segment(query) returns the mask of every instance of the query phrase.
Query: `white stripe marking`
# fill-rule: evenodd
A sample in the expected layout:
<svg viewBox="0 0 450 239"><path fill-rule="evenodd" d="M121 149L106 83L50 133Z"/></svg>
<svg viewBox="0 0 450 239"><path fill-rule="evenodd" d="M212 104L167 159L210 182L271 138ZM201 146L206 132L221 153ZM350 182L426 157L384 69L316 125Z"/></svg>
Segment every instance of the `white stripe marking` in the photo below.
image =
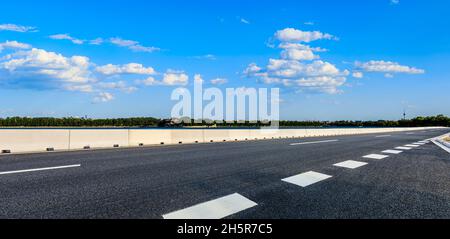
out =
<svg viewBox="0 0 450 239"><path fill-rule="evenodd" d="M381 152L384 152L382 153L393 154L399 154L403 152L404 151L394 150L386 150Z"/></svg>
<svg viewBox="0 0 450 239"><path fill-rule="evenodd" d="M40 168L32 169L22 170L12 171L0 172L0 175L15 174L29 172L44 171L48 170L52 170L68 168L80 167L82 165L78 164L76 165L72 165L62 166L54 167Z"/></svg>
<svg viewBox="0 0 450 239"><path fill-rule="evenodd" d="M424 143L416 142L418 143L413 143L413 145L419 145L420 146L426 144Z"/></svg>
<svg viewBox="0 0 450 239"><path fill-rule="evenodd" d="M237 193L235 193L230 195L220 198L199 204L180 210L176 211L163 215L163 219L220 219L244 210L245 210L258 205L252 201Z"/></svg>
<svg viewBox="0 0 450 239"><path fill-rule="evenodd" d="M419 145L409 144L405 145L407 147L415 147L413 148L419 147Z"/></svg>
<svg viewBox="0 0 450 239"><path fill-rule="evenodd" d="M436 145L449 153L450 153L450 148L449 148L446 146L435 140L432 140L432 142Z"/></svg>
<svg viewBox="0 0 450 239"><path fill-rule="evenodd" d="M375 136L375 138L389 137L393 136L391 135L378 135L380 136Z"/></svg>
<svg viewBox="0 0 450 239"><path fill-rule="evenodd" d="M296 143L290 144L291 146L300 145L315 144L321 143L325 143L336 142L340 140L326 140L324 141L318 141L308 142Z"/></svg>
<svg viewBox="0 0 450 239"><path fill-rule="evenodd" d="M353 169L367 165L368 163L357 161L349 160L340 163L334 164L334 166L347 168L352 169Z"/></svg>
<svg viewBox="0 0 450 239"><path fill-rule="evenodd" d="M430 142L428 140L425 140L421 141L417 141L421 143L428 144Z"/></svg>
<svg viewBox="0 0 450 239"><path fill-rule="evenodd" d="M406 150L410 150L413 148L409 147L397 147L395 149Z"/></svg>
<svg viewBox="0 0 450 239"><path fill-rule="evenodd" d="M390 156L378 154L371 154L369 155L363 156L363 158L378 159L383 159L388 157Z"/></svg>
<svg viewBox="0 0 450 239"><path fill-rule="evenodd" d="M288 178L282 179L282 181L294 184L302 187L306 187L313 184L324 180L332 177L332 176L315 172L314 171L310 171L305 173L304 173L293 176Z"/></svg>

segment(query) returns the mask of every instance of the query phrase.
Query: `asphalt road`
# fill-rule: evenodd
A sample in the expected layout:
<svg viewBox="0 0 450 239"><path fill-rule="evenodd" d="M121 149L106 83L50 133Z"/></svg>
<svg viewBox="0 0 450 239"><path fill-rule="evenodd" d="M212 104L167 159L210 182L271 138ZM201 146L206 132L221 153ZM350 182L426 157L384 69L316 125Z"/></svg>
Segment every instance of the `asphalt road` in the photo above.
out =
<svg viewBox="0 0 450 239"><path fill-rule="evenodd" d="M450 154L432 143L428 143L397 154L381 153L388 150L448 133L450 129L419 131L412 134L403 132L398 133L238 142L190 145L160 146L145 148L123 149L23 155L0 155L0 218L160 218L181 214L173 213L188 208L183 215L191 213L216 213L202 203L232 195L240 195L237 201L226 201L231 208L225 208L226 218L270 219L283 218L450 218ZM331 177L304 187L281 180L310 171L325 174ZM347 160L367 163L367 165L352 169L333 166ZM389 156L383 159L363 158L371 153ZM242 210L243 198L255 204ZM226 214L232 208L235 212ZM198 208L189 208L199 204Z"/></svg>

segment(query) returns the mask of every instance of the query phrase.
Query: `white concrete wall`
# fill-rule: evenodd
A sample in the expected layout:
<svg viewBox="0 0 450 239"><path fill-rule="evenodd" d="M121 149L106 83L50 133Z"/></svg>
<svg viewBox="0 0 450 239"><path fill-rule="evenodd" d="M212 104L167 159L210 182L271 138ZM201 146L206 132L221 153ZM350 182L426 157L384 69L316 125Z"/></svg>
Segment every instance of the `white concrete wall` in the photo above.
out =
<svg viewBox="0 0 450 239"><path fill-rule="evenodd" d="M71 150L82 149L86 146L93 148L111 148L115 145L129 147L128 130L126 129L103 130L101 129L97 130L93 129L83 130L85 129L78 129L76 130L70 130L70 134L69 143Z"/></svg>
<svg viewBox="0 0 450 239"><path fill-rule="evenodd" d="M11 130L7 129L5 130L0 130L0 150L10 150L12 153L17 152L23 152L44 151L48 148L53 148L56 150L69 150L69 130L49 130L45 129L41 130L33 129L25 129Z"/></svg>
<svg viewBox="0 0 450 239"><path fill-rule="evenodd" d="M154 129L132 129L130 130L129 131L129 146L131 147L135 147L141 145L139 144L149 145L172 144L172 130Z"/></svg>
<svg viewBox="0 0 450 239"><path fill-rule="evenodd" d="M277 130L265 129L260 130L254 129L129 129L108 129L108 130L96 129L0 129L0 150L9 150L13 153L40 152L45 152L47 148L53 148L56 150L77 150L82 149L86 146L93 148L111 148L115 145L122 147L137 147L141 144L145 145L176 144L182 143L184 144L218 142L228 141L258 140L268 139L309 137L322 136L331 136L361 134L398 132L407 131L420 131L426 129L442 128L440 127L420 127L416 128L356 128L302 129L281 129Z"/></svg>

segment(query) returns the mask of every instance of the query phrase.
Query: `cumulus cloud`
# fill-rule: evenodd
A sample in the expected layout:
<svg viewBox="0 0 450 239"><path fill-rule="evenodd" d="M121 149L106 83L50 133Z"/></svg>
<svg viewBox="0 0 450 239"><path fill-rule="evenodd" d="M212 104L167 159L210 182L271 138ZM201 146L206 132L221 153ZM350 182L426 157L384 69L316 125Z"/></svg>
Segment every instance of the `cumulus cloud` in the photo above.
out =
<svg viewBox="0 0 450 239"><path fill-rule="evenodd" d="M189 80L189 76L182 71L180 71L168 70L167 72L163 74L162 80L158 80L153 77L149 77L143 80L139 80L135 82L138 84L148 86L184 86L188 84ZM196 74L195 79L196 80L201 80L200 76Z"/></svg>
<svg viewBox="0 0 450 239"><path fill-rule="evenodd" d="M109 64L102 66L96 67L96 71L102 74L107 75L128 74L129 74L150 75L155 74L155 70L151 67L145 67L141 64L137 63L128 63L130 64L121 65L117 65Z"/></svg>
<svg viewBox="0 0 450 239"><path fill-rule="evenodd" d="M400 4L400 0L390 0L391 5L396 5Z"/></svg>
<svg viewBox="0 0 450 239"><path fill-rule="evenodd" d="M222 85L227 83L228 81L227 79L223 78L214 78L216 79L212 79L211 82L210 80L211 84L216 85Z"/></svg>
<svg viewBox="0 0 450 239"><path fill-rule="evenodd" d="M124 80L113 80L122 74L128 74L127 78L139 75L157 75L156 71L151 67L145 67L141 64L137 63L132 63L121 65L108 64L103 66L96 67L96 64L91 62L89 58L85 56L72 56L68 57L56 52L47 51L43 49L33 48L29 45L13 41L8 41L1 44L2 49L14 49L13 52L0 57L0 79L2 84L6 86L11 85L32 89L58 89L68 91L87 93L95 96L94 101L98 103L110 101L114 98L113 92L105 92L105 90L112 91L119 91L131 93L137 90L137 85L130 84ZM162 79L158 81L151 77L138 83L146 85L186 85L188 82L188 77L183 71L178 71L168 70ZM115 75L112 79L111 75Z"/></svg>
<svg viewBox="0 0 450 239"><path fill-rule="evenodd" d="M158 85L162 84L153 77L149 77L143 80L138 80L137 82L138 84L142 84L146 86L151 86Z"/></svg>
<svg viewBox="0 0 450 239"><path fill-rule="evenodd" d="M54 52L50 52L40 49L34 48L28 51L23 51L12 54L9 55L8 60L0 63L0 68L6 70L13 75L38 75L60 80L64 82L73 83L86 83L94 80L90 77L89 64L90 66L89 58L81 56L66 57L60 54Z"/></svg>
<svg viewBox="0 0 450 239"><path fill-rule="evenodd" d="M36 32L37 30L37 28L36 27L24 26L13 24L0 24L0 31L11 31L24 33L27 32Z"/></svg>
<svg viewBox="0 0 450 239"><path fill-rule="evenodd" d="M413 67L402 65L396 62L379 60L380 61L371 60L373 61L365 62L356 62L355 64L356 68L367 72L375 72L386 73L388 77L389 76L392 77L394 73L416 74L424 74L425 70Z"/></svg>
<svg viewBox="0 0 450 239"><path fill-rule="evenodd" d="M285 28L285 29L277 31L275 34L276 39L286 42L304 42L308 43L314 41L323 39L332 40L330 39L335 39L337 38L332 35L327 33L323 33L318 31L304 31L292 28Z"/></svg>
<svg viewBox="0 0 450 239"><path fill-rule="evenodd" d="M293 87L302 92L319 92L331 94L335 94L340 92L339 87L345 84L347 76L351 73L347 70L342 71L333 64L320 59L316 52L323 52L327 50L319 47L312 47L304 43L306 43L321 39L336 39L332 35L316 31L314 32L307 32L291 28L287 28L276 32L275 37L281 42L278 46L281 51L279 59L270 58L265 67L259 67L256 63L252 63L244 70L244 74L266 84L277 84L287 87Z"/></svg>
<svg viewBox="0 0 450 239"><path fill-rule="evenodd" d="M318 58L314 53L315 50L307 45L290 43L282 43L284 44L280 44L279 48L285 49L281 52L281 58L289 60L294 60L298 61L305 60L312 60Z"/></svg>
<svg viewBox="0 0 450 239"><path fill-rule="evenodd" d="M96 103L105 103L113 100L114 98L114 97L111 93L105 92L101 92L94 98L93 102Z"/></svg>
<svg viewBox="0 0 450 239"><path fill-rule="evenodd" d="M116 89L122 91L126 93L131 93L137 90L137 87L132 86L128 86L126 82L124 81L119 81L115 82L101 82L97 85L100 85L98 86L104 89Z"/></svg>
<svg viewBox="0 0 450 239"><path fill-rule="evenodd" d="M161 48L153 47L149 47L141 45L138 41L128 40L127 40L117 37L113 38L111 38L110 41L111 43L120 47L124 47L136 52L146 52L150 53L153 52L161 50L159 49Z"/></svg>
<svg viewBox="0 0 450 239"><path fill-rule="evenodd" d="M49 38L56 40L68 40L75 44L80 45L84 44L85 41L80 39L78 39L73 37L68 34L56 34L54 35L50 35Z"/></svg>
<svg viewBox="0 0 450 239"><path fill-rule="evenodd" d="M0 43L0 53L5 49L30 49L31 47L31 45L23 43L22 43L15 41L7 41L3 43Z"/></svg>
<svg viewBox="0 0 450 239"><path fill-rule="evenodd" d="M188 84L189 77L188 76L188 75L183 72L171 71L169 71L164 74L162 82L165 85L173 86L177 85L184 86Z"/></svg>
<svg viewBox="0 0 450 239"><path fill-rule="evenodd" d="M364 76L365 75L361 72L353 72L352 75L352 77L357 78L363 78Z"/></svg>

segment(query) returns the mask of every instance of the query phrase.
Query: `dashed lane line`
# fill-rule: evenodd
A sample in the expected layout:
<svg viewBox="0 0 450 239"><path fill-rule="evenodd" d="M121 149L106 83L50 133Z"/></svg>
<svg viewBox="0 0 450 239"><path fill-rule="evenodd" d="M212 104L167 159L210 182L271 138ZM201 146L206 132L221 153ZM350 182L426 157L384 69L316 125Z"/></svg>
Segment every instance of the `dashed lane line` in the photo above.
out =
<svg viewBox="0 0 450 239"><path fill-rule="evenodd" d="M325 140L323 141L316 141L308 142L294 143L290 144L291 146L302 145L312 144L327 143L336 142L340 140Z"/></svg>
<svg viewBox="0 0 450 239"><path fill-rule="evenodd" d="M402 147L397 147L394 149L406 150L410 150L413 148L409 147L405 147L401 146Z"/></svg>
<svg viewBox="0 0 450 239"><path fill-rule="evenodd" d="M408 144L404 146L407 147L412 147L413 148L420 147L420 145Z"/></svg>
<svg viewBox="0 0 450 239"><path fill-rule="evenodd" d="M370 155L363 156L363 158L376 159L383 159L388 157L390 156L378 154L368 154Z"/></svg>
<svg viewBox="0 0 450 239"><path fill-rule="evenodd" d="M346 168L351 169L355 169L366 165L369 163L363 162L350 160L339 163L333 165L333 166Z"/></svg>
<svg viewBox="0 0 450 239"><path fill-rule="evenodd" d="M375 138L382 138L386 137L390 137L393 135L378 135L380 136L375 136Z"/></svg>
<svg viewBox="0 0 450 239"><path fill-rule="evenodd" d="M399 154L403 152L404 151L396 150L386 150L381 152L384 152L382 153L391 154Z"/></svg>
<svg viewBox="0 0 450 239"><path fill-rule="evenodd" d="M75 165L68 165L64 166L50 167L41 168L29 169L22 170L10 171L0 172L0 175L16 174L20 173L33 172L42 171L53 170L69 168L80 167L81 165L82 164L77 164Z"/></svg>
<svg viewBox="0 0 450 239"><path fill-rule="evenodd" d="M162 216L165 219L220 219L250 208L257 206L257 203L256 203L237 193L235 193L230 195L206 202L202 203L180 210L169 213Z"/></svg>
<svg viewBox="0 0 450 239"><path fill-rule="evenodd" d="M297 185L302 187L306 187L310 185L314 184L332 177L332 176L312 171L311 171L303 173L288 178L282 179L282 181Z"/></svg>

